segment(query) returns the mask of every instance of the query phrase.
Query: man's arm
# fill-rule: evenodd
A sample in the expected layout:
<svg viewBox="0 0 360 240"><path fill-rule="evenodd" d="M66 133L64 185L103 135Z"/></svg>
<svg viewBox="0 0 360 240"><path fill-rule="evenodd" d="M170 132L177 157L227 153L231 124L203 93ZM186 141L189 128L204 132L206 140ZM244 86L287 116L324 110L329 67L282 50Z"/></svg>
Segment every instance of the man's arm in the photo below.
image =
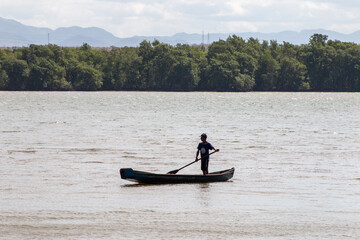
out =
<svg viewBox="0 0 360 240"><path fill-rule="evenodd" d="M213 150L216 152L220 151L220 149L216 149L215 147L212 147L212 151Z"/></svg>
<svg viewBox="0 0 360 240"><path fill-rule="evenodd" d="M196 160L198 160L198 157L200 150L197 150L196 155L195 161Z"/></svg>

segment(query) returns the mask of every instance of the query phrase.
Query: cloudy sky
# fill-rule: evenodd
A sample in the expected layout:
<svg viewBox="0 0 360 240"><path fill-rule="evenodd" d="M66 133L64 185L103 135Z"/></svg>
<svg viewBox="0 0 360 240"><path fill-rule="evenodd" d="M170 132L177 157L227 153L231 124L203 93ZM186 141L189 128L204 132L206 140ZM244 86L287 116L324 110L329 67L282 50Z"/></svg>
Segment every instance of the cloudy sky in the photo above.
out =
<svg viewBox="0 0 360 240"><path fill-rule="evenodd" d="M19 21L23 24L54 29L61 27L75 26L87 27L96 26L111 32L118 37L128 37L136 35L152 36L157 35L172 35L179 32L196 33L206 32L216 33L265 32L275 32L287 30L299 31L305 29L316 29L321 28L346 33L351 33L360 29L360 0L240 0L101 0L0 0L0 17Z"/></svg>

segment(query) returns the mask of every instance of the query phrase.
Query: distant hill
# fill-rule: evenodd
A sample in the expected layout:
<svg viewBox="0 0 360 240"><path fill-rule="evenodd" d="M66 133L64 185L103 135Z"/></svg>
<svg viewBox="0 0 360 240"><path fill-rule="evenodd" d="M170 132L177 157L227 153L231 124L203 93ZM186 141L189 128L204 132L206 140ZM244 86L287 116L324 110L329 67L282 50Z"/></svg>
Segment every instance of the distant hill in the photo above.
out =
<svg viewBox="0 0 360 240"><path fill-rule="evenodd" d="M48 36L50 44L55 44L61 46L65 46L74 47L83 45L85 43L95 47L104 47L115 46L119 47L128 46L138 46L141 41L146 40L151 42L155 40L173 45L180 44L201 44L203 38L205 44L222 39L224 40L231 35L236 35L245 39L252 37L261 40L275 40L280 43L284 41L299 45L308 43L310 38L314 33L325 34L329 36L329 39L335 40L339 40L343 42L351 42L360 43L360 30L350 34L344 34L332 31L322 29L308 30L304 30L299 32L293 31L286 31L274 33L247 32L239 33L212 33L203 35L199 34L178 33L172 36L136 36L128 38L119 38L101 28L94 27L84 28L74 26L74 27L59 28L55 30L47 28L41 28L25 25L13 20L0 18L0 47L20 47L32 44L44 45L48 44Z"/></svg>

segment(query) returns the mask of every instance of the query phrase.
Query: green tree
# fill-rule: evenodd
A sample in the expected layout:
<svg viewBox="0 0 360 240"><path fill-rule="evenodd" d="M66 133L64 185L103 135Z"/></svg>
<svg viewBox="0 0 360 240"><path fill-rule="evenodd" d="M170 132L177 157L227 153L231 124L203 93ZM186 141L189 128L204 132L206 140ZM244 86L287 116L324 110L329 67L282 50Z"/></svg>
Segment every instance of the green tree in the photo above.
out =
<svg viewBox="0 0 360 240"><path fill-rule="evenodd" d="M306 65L308 72L310 83L311 89L318 91L327 91L333 89L333 84L330 77L330 72L334 65L334 60L336 52L332 46L326 45L327 35L315 34L310 38L310 47L307 54Z"/></svg>
<svg viewBox="0 0 360 240"><path fill-rule="evenodd" d="M91 91L100 89L102 85L102 73L91 66L83 62L70 62L68 67L67 70L67 79L69 79L72 85L75 90L80 90Z"/></svg>
<svg viewBox="0 0 360 240"><path fill-rule="evenodd" d="M306 87L305 82L306 66L294 58L286 57L285 57L281 59L279 72L276 84L276 89L282 91L297 91L301 89L306 90L302 88Z"/></svg>
<svg viewBox="0 0 360 240"><path fill-rule="evenodd" d="M270 50L266 47L261 54L258 63L258 67L255 74L255 81L256 85L255 89L257 90L268 91L275 90L276 86L275 87L275 83L277 80L278 74L279 64L273 57Z"/></svg>
<svg viewBox="0 0 360 240"><path fill-rule="evenodd" d="M162 44L164 43L157 44L156 42L154 49L154 57L152 61L152 65L154 76L154 81L155 85L154 86L155 90L170 90L169 77L173 67L174 67L175 61L173 53L173 47L167 44Z"/></svg>
<svg viewBox="0 0 360 240"><path fill-rule="evenodd" d="M153 46L150 42L144 40L144 41L140 43L139 50L139 56L140 56L142 60L142 64L140 72L141 77L142 81L142 87L145 89L151 90L151 89L155 88L155 75L153 65L153 60L155 56L155 54ZM153 44L157 46L158 43Z"/></svg>
<svg viewBox="0 0 360 240"><path fill-rule="evenodd" d="M19 59L18 59L13 56L9 56L4 59L2 64L2 68L5 72L8 77L8 89L11 90L26 90L26 84L29 74L29 70L26 61Z"/></svg>
<svg viewBox="0 0 360 240"><path fill-rule="evenodd" d="M9 78L5 70L2 70L1 64L0 66L0 90L6 90L8 89L9 79Z"/></svg>
<svg viewBox="0 0 360 240"><path fill-rule="evenodd" d="M71 84L65 80L66 73L65 68L60 66L53 61L45 58L39 58L36 62L31 65L28 84L26 89L33 90L71 90Z"/></svg>
<svg viewBox="0 0 360 240"><path fill-rule="evenodd" d="M226 91L230 90L234 91L237 85L235 76L239 76L240 72L239 68L239 64L236 60L236 58L233 54L234 50L231 45L224 41L221 40L217 42L212 44L209 48L208 52L209 72L209 87L214 90Z"/></svg>
<svg viewBox="0 0 360 240"><path fill-rule="evenodd" d="M123 74L123 86L125 90L141 90L143 87L143 83L141 77L141 71L142 59L138 54L137 49L133 48L125 48L121 50L123 51L123 56L122 61L119 66L120 70Z"/></svg>
<svg viewBox="0 0 360 240"><path fill-rule="evenodd" d="M188 57L183 56L177 58L175 63L170 73L169 78L169 88L172 90L193 90L197 84L199 80L199 70L196 64L192 59Z"/></svg>

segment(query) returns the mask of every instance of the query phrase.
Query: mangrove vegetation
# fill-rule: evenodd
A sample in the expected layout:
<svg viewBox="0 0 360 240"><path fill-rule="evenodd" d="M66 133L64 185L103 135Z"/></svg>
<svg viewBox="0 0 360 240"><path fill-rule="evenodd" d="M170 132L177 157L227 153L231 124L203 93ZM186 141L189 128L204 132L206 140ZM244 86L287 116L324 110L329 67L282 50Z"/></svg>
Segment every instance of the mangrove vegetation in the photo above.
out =
<svg viewBox="0 0 360 240"><path fill-rule="evenodd" d="M61 47L56 45L31 45L27 47L15 49L0 49L0 90L20 90L43 91L66 90L88 91L101 90L167 91L360 91L360 44L328 40L327 35L315 34L309 40L309 44L295 45L286 42L266 41L261 42L253 38L245 40L236 36L231 36L226 40L219 40L207 46L194 46L179 44L174 46L157 41L151 42L144 41L137 47L131 47L103 49L96 49L86 44L78 48Z"/></svg>

